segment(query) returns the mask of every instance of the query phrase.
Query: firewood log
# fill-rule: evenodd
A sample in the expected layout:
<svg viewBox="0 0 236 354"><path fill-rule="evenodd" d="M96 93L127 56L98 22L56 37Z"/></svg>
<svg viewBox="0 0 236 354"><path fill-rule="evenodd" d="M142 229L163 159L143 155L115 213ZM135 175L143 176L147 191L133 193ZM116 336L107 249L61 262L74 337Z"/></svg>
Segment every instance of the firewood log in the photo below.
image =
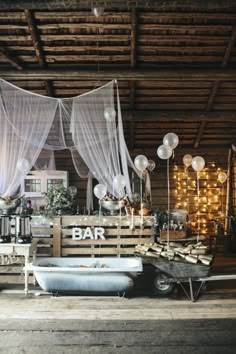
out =
<svg viewBox="0 0 236 354"><path fill-rule="evenodd" d="M200 262L205 265L209 266L211 262L210 260L205 259L201 258L203 259L200 259Z"/></svg>
<svg viewBox="0 0 236 354"><path fill-rule="evenodd" d="M208 259L208 260L212 261L213 257L213 255L209 254L205 255L199 255L199 259L204 258L204 259Z"/></svg>
<svg viewBox="0 0 236 354"><path fill-rule="evenodd" d="M186 255L185 258L186 261L190 263L196 264L198 262L198 258L191 255Z"/></svg>
<svg viewBox="0 0 236 354"><path fill-rule="evenodd" d="M157 258L161 257L159 256L161 255L155 252L147 251L145 254L145 256L153 257Z"/></svg>
<svg viewBox="0 0 236 354"><path fill-rule="evenodd" d="M195 249L192 249L190 252L191 256L192 254L195 255L205 255L207 251L207 249L204 249L199 248Z"/></svg>
<svg viewBox="0 0 236 354"><path fill-rule="evenodd" d="M151 246L151 249L156 252L159 253L161 253L163 249L163 248L164 247L160 246L156 245L158 246Z"/></svg>

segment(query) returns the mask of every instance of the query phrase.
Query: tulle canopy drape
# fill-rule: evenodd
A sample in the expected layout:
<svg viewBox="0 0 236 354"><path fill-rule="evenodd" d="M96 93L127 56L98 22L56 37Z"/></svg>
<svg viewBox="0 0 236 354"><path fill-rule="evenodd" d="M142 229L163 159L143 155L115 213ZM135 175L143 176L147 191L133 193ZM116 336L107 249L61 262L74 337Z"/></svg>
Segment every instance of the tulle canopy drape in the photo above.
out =
<svg viewBox="0 0 236 354"><path fill-rule="evenodd" d="M126 180L126 193L131 194L128 170L128 164L134 167L126 146L124 138L118 88L116 84L117 110L117 120L114 116L115 111L114 92L115 81L82 95L71 98L58 99L39 95L21 89L5 81L0 78L0 137L1 141L0 150L0 196L4 197L14 195L19 187L21 180L35 164L42 149L53 150L70 149L75 168L80 177L84 178L88 177L88 184L89 188L87 196L87 208L91 210L91 178L96 178L98 182L106 185L108 192L118 195L118 191L114 190L113 181L115 175L123 174ZM22 161L28 162L24 171L19 167ZM108 117L105 112L113 112Z"/></svg>

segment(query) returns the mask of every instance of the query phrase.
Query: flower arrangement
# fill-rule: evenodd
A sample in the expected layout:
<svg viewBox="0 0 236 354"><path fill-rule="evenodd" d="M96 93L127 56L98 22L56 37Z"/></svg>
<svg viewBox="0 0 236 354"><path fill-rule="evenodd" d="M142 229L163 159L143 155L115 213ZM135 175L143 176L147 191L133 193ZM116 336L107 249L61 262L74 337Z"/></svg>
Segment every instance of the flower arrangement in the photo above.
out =
<svg viewBox="0 0 236 354"><path fill-rule="evenodd" d="M59 214L63 211L71 211L73 204L74 200L74 196L73 192L69 189L65 188L62 183L57 185L50 188L47 193L44 193L46 202L47 202L47 205L45 209L46 214L50 216L54 215Z"/></svg>

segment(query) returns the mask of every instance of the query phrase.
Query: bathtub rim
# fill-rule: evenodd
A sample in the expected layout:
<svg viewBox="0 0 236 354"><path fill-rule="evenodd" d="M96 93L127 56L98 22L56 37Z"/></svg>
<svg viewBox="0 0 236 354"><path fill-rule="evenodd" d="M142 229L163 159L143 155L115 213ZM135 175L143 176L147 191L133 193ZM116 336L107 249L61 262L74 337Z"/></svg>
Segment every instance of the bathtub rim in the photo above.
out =
<svg viewBox="0 0 236 354"><path fill-rule="evenodd" d="M27 271L40 272L60 272L58 273L64 272L69 273L67 272L90 273L94 272L97 273L117 273L121 272L126 273L142 273L143 269L142 257L135 257L119 258L117 259L133 260L138 261L138 265L131 267L133 266L113 267L102 267L104 268L98 267L99 268L93 267L81 267L57 266L53 267L47 266L41 266L37 264L41 261L44 262L48 261L49 263L56 259L57 260L61 259L73 261L74 260L81 260L81 264L84 259L90 260L90 258L93 263L97 260L107 260L105 259L113 260L118 258L116 257L104 257L100 258L84 257L72 257L68 258L62 257L45 257L47 258L37 259L37 258L30 263L27 264L23 269Z"/></svg>

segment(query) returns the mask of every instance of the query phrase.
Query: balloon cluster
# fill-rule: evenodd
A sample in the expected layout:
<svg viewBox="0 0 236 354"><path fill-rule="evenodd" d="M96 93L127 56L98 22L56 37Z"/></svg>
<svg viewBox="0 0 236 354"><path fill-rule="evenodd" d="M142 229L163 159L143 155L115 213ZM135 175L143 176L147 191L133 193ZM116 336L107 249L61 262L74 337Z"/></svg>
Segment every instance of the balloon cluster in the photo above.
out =
<svg viewBox="0 0 236 354"><path fill-rule="evenodd" d="M193 169L197 172L199 172L204 169L205 165L205 162L204 158L200 156L195 156L193 159L192 156L190 154L186 154L183 158L183 162L184 164L187 168L191 165Z"/></svg>
<svg viewBox="0 0 236 354"><path fill-rule="evenodd" d="M125 177L121 174L117 174L119 175L114 176L113 183L114 187L119 193L120 194L123 189L126 185L126 181ZM105 185L101 184L97 184L94 188L94 195L100 200L101 200L106 196L107 192L107 188Z"/></svg>
<svg viewBox="0 0 236 354"><path fill-rule="evenodd" d="M135 158L134 163L134 164L138 171L140 171L142 174L146 169L149 170L151 172L155 169L156 165L155 161L153 160L148 160L146 156L142 155L139 155Z"/></svg>
<svg viewBox="0 0 236 354"><path fill-rule="evenodd" d="M171 133L166 134L163 139L163 144L158 147L157 152L158 157L162 159L168 159L172 156L173 152L173 150L177 147L179 143L179 139L177 135L176 134L171 132Z"/></svg>

